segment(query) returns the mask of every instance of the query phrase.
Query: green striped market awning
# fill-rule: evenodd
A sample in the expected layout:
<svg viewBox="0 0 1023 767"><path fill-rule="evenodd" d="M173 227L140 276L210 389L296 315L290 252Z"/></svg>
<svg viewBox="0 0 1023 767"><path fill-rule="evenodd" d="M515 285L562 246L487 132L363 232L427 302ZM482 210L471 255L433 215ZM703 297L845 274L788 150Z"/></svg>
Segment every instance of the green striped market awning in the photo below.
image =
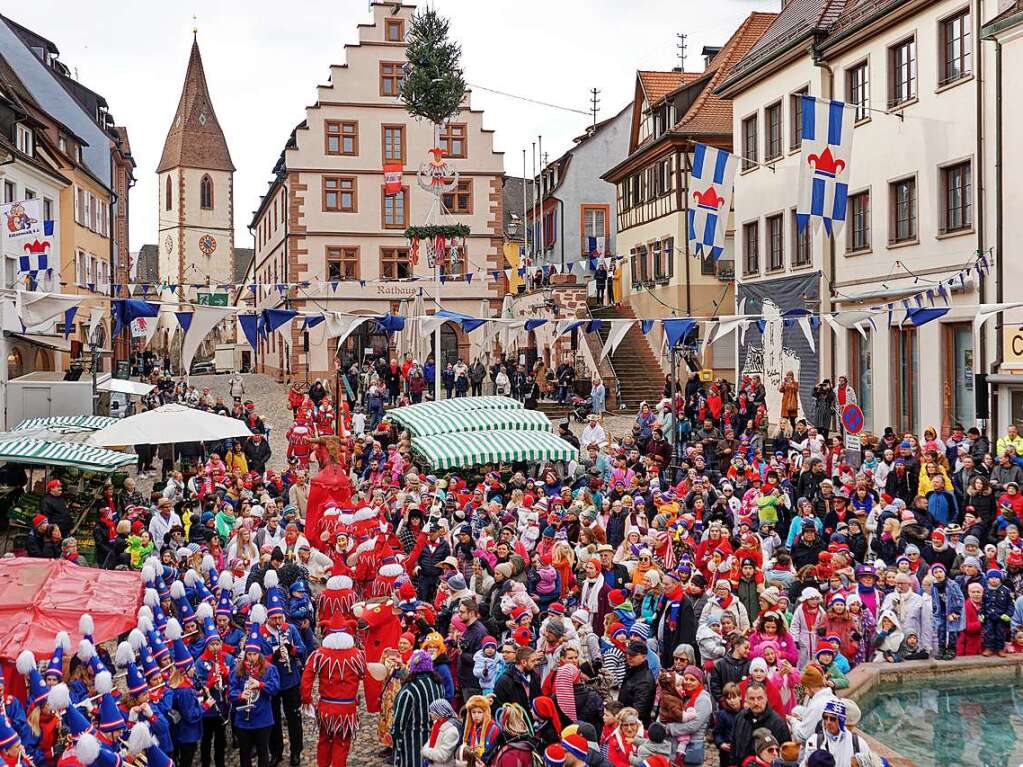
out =
<svg viewBox="0 0 1023 767"><path fill-rule="evenodd" d="M41 429L66 428L76 428L94 430L100 430L116 423L119 419L110 417L89 415L76 415L72 416L55 416L25 419L12 429L12 431L21 431Z"/></svg>
<svg viewBox="0 0 1023 767"><path fill-rule="evenodd" d="M537 431L552 432L553 428L549 418L542 412L523 409L519 410L478 410L430 414L418 412L402 414L401 425L409 430L414 437L448 434L460 432L486 432L498 430L515 431Z"/></svg>
<svg viewBox="0 0 1023 767"><path fill-rule="evenodd" d="M551 433L540 431L497 431L465 433L455 433L413 438L412 447L432 468L438 470L492 463L521 461L532 462L578 459L578 452L573 446Z"/></svg>
<svg viewBox="0 0 1023 767"><path fill-rule="evenodd" d="M109 472L136 462L136 456L90 445L74 442L55 442L32 439L13 439L0 442L0 460L32 465L42 465L72 467L90 471Z"/></svg>
<svg viewBox="0 0 1023 767"><path fill-rule="evenodd" d="M430 416L442 416L455 412L463 412L485 410L522 410L524 407L522 403L510 397L494 396L481 396L479 397L459 397L442 400L426 402L394 409L388 410L386 414L386 419L394 423L405 424L405 417Z"/></svg>

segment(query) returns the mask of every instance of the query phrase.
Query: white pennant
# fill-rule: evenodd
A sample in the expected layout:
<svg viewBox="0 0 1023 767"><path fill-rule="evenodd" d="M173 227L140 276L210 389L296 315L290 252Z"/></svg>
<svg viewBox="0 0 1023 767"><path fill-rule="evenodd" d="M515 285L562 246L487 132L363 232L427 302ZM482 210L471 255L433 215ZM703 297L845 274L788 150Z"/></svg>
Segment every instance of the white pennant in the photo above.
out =
<svg viewBox="0 0 1023 767"><path fill-rule="evenodd" d="M82 304L84 296L73 296L43 292L17 291L16 296L16 307L17 313L26 328L31 328L56 318L63 318L64 312L73 307Z"/></svg>
<svg viewBox="0 0 1023 767"><path fill-rule="evenodd" d="M103 307L93 307L90 311L89 329L88 338L91 341L95 336L96 329L101 325L106 312Z"/></svg>
<svg viewBox="0 0 1023 767"><path fill-rule="evenodd" d="M842 325L840 325L832 314L822 314L821 317L831 327L835 334L841 336L845 329Z"/></svg>
<svg viewBox="0 0 1023 767"><path fill-rule="evenodd" d="M339 349L342 343L364 322L372 318L364 316L350 316L335 312L325 313L326 337L337 337L337 348Z"/></svg>
<svg viewBox="0 0 1023 767"><path fill-rule="evenodd" d="M718 330L718 323L710 322L706 322L704 325L704 331L700 354L701 359L705 357L707 347L709 346Z"/></svg>
<svg viewBox="0 0 1023 767"><path fill-rule="evenodd" d="M501 333L501 344L503 350L509 350L512 341L517 340L519 332L525 327L525 320L514 320L506 322L502 322Z"/></svg>
<svg viewBox="0 0 1023 767"><path fill-rule="evenodd" d="M797 323L799 326L813 353L817 352L816 351L811 325L811 316L801 316L797 318Z"/></svg>
<svg viewBox="0 0 1023 767"><path fill-rule="evenodd" d="M625 337L635 322L635 320L609 320L611 328L599 359L602 360L610 354L613 354L617 347Z"/></svg>
<svg viewBox="0 0 1023 767"><path fill-rule="evenodd" d="M235 314L236 310L232 307L196 306L193 311L191 321L184 337L181 353L183 370L190 371L192 360L204 340L221 321ZM158 323L154 319L153 326Z"/></svg>

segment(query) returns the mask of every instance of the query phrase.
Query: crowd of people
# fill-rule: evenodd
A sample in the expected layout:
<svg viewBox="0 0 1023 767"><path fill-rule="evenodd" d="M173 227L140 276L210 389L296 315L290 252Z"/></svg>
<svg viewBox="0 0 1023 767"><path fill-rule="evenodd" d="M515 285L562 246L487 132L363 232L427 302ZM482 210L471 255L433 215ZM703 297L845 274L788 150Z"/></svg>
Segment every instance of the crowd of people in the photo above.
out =
<svg viewBox="0 0 1023 767"><path fill-rule="evenodd" d="M410 436L386 420L366 421L359 401L334 404L322 381L287 392L292 414L285 468L231 458L237 446L199 446L201 459L171 465L165 488L144 499L131 482L102 509L96 535L111 545L101 565L140 568L146 589L137 629L112 649L83 641L73 654L63 636L45 668L24 657L29 697L7 704L8 724L35 764L57 765L64 747L87 767L108 752L160 751L181 766L223 767L225 746L236 741L243 767L299 760L303 750L300 709L310 704L320 726L317 765L343 766L359 725L357 703L376 715L381 756L396 767L581 767L705 765L713 752L722 766L874 767L883 763L857 728L860 711L840 694L857 664L1023 653L1023 542L1019 530L1022 437L1012 426L993 444L973 428L898 434L889 428L852 457L832 433L836 404L856 401L847 381L817 387L809 423L804 418L792 376L781 383L782 412L768 416L763 382L668 384L664 401L641 407L630 432L613 437L595 416L578 437L564 424L561 435L580 444L578 461L429 471L411 450ZM56 485L40 510L39 525L66 525ZM239 376L226 409L252 419ZM195 406L217 408L223 400L200 391ZM390 383L374 373L364 390Z"/></svg>

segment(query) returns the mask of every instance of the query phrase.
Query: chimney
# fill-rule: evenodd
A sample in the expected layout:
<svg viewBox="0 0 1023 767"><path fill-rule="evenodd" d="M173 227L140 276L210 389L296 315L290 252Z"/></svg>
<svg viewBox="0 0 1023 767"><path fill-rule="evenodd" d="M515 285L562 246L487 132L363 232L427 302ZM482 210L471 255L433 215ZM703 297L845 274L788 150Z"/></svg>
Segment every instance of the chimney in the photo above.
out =
<svg viewBox="0 0 1023 767"><path fill-rule="evenodd" d="M709 66L714 58L721 50L721 46L704 46L701 53L704 59L704 66L706 70Z"/></svg>
<svg viewBox="0 0 1023 767"><path fill-rule="evenodd" d="M674 66L671 71L675 73L681 73L682 71L682 67L680 66Z"/></svg>

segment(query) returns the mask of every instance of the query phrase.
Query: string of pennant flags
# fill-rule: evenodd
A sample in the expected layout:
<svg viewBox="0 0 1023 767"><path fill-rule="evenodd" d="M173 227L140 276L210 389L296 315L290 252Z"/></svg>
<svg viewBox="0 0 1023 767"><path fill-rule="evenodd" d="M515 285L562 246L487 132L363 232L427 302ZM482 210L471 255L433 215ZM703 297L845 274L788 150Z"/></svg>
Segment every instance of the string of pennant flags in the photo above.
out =
<svg viewBox="0 0 1023 767"><path fill-rule="evenodd" d="M992 266L989 253L980 253L970 265L911 295L890 302L819 312L797 307L774 315L746 311L746 299L740 299L736 314L711 316L668 316L625 319L536 317L484 317L440 308L430 315L417 308L408 313L361 314L327 310L312 311L280 307L257 310L244 306L215 306L169 300L77 295L21 290L0 293L14 312L4 312L4 329L19 332L61 321L67 338L80 306L100 302L100 307L91 306L89 322L91 328L108 316L101 304L108 303L114 338L129 326L147 343L154 337L161 316L174 315L174 330L184 334L183 359L187 370L201 343L220 322L234 317L252 349L272 333L280 333L288 343L296 320L300 333L324 325L326 338L336 338L338 346L364 323L373 323L379 331L389 334L413 329L426 337L448 321L458 324L466 334L486 327L488 335L495 331L506 349L521 331L529 332L550 324L554 327L552 341L569 332L607 333L600 359L613 352L634 325L645 335L659 325L667 347L685 345L705 351L709 344L737 330L741 344L747 331L754 327L762 334L770 323L781 323L785 328L799 327L812 350L816 350L815 334L824 323L836 332L855 330L867 337L868 327L877 330L880 323L920 326L950 312L952 291L965 288L988 273ZM1008 304L979 304L959 308L975 310L975 327L1001 311L1023 307L1021 302ZM20 327L8 327L11 316L16 317Z"/></svg>

